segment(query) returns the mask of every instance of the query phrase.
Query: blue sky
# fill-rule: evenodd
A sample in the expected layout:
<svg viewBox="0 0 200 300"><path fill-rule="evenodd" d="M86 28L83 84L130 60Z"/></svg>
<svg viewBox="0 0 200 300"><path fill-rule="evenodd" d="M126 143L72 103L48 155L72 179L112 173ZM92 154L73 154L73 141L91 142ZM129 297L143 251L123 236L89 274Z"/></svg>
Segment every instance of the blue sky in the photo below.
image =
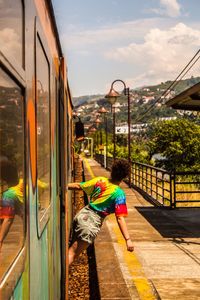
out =
<svg viewBox="0 0 200 300"><path fill-rule="evenodd" d="M133 88L145 85L156 84L170 79L174 79L200 47L200 20L199 16L200 6L200 0L103 0L99 1L91 0L53 0L54 7L62 48L67 61L69 82L72 94L72 96L78 96L92 94L103 94L107 93L113 80L118 79L124 80L129 87ZM197 63L187 77L198 74Z"/></svg>

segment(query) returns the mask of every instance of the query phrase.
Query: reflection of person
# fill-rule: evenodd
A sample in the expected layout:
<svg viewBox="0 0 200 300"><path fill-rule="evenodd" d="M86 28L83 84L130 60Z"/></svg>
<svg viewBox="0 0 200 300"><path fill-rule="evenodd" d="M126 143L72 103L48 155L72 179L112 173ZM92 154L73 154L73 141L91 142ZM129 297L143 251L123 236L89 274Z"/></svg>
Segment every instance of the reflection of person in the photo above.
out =
<svg viewBox="0 0 200 300"><path fill-rule="evenodd" d="M89 199L89 205L86 206L75 216L73 224L72 242L69 251L69 265L73 262L76 257L92 243L93 243L99 231L106 216L112 213L115 213L118 224L122 234L126 242L127 250L132 252L134 249L124 218L127 214L127 210L125 193L119 186L121 182L129 173L129 163L123 160L116 160L112 166L111 175L111 179L104 177L97 177L88 181L80 183L68 183L68 189L85 191Z"/></svg>
<svg viewBox="0 0 200 300"><path fill-rule="evenodd" d="M1 191L2 195L0 201L0 219L2 222L0 230L0 249L5 238L9 230L9 229L13 222L15 215L16 214L23 218L23 180L18 178L18 172L16 168L10 161L6 160L1 162L0 167L0 171Z"/></svg>
<svg viewBox="0 0 200 300"><path fill-rule="evenodd" d="M2 195L0 199L0 220L2 223L0 229L0 249L1 249L3 241L8 233L9 229L13 222L15 215L17 215L22 218L24 213L24 184L23 179L19 179L17 169L15 165L8 160L3 160L0 164L0 175L1 189L0 191ZM39 191L43 190L48 187L48 184L40 180L37 180Z"/></svg>

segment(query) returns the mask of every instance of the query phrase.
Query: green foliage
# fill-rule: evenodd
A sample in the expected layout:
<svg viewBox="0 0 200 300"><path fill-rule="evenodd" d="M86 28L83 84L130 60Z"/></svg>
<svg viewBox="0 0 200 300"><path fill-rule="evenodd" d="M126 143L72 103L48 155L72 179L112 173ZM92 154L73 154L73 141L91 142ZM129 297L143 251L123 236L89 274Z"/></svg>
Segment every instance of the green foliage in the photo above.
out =
<svg viewBox="0 0 200 300"><path fill-rule="evenodd" d="M148 159L149 155L145 144L141 141L142 142L138 142L134 141L136 142L131 143L131 160L134 161L141 163L148 163Z"/></svg>
<svg viewBox="0 0 200 300"><path fill-rule="evenodd" d="M199 171L200 159L200 126L191 121L184 119L178 119L174 120L154 123L150 128L148 132L149 141L148 145L151 158L153 154L160 153L165 159L158 161L157 166L163 167L171 172L174 168L178 171Z"/></svg>
<svg viewBox="0 0 200 300"><path fill-rule="evenodd" d="M145 143L141 141L133 141L131 144L131 159L132 161L136 161L142 163L148 163L148 159L149 155ZM116 157L124 158L128 159L128 154L127 139L127 135L126 138L126 146L124 139L119 139L119 136L118 138L116 146ZM113 156L114 147L112 143L111 142L108 146L108 150L109 156Z"/></svg>

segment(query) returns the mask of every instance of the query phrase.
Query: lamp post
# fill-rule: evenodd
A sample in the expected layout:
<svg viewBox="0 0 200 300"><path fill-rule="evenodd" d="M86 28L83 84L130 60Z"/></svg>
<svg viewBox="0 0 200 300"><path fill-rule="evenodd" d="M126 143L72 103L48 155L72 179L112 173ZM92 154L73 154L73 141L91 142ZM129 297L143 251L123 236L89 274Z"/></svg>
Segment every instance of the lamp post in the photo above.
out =
<svg viewBox="0 0 200 300"><path fill-rule="evenodd" d="M107 119L106 114L109 112L103 107L101 107L98 112L104 116L105 131L106 137L105 153L104 167L107 168L107 147L108 143L107 130Z"/></svg>
<svg viewBox="0 0 200 300"><path fill-rule="evenodd" d="M129 165L131 162L131 155L130 150L131 152L130 145L130 137L131 139L130 130L130 90L128 86L127 88L125 82L120 79L119 79L112 81L111 87L109 92L105 97L109 99L109 101L111 104L112 105L114 104L116 100L120 95L119 93L115 91L113 87L116 82L120 82L122 83L124 87L124 91L123 91L125 96L127 96L128 106L128 157ZM115 115L114 117L115 113L113 115L113 119L114 125L113 123L114 143L114 153L113 157L115 161ZM129 173L129 184L130 186L131 177Z"/></svg>
<svg viewBox="0 0 200 300"><path fill-rule="evenodd" d="M91 133L93 135L96 131L97 130L94 125L92 125L88 128L88 132L89 136Z"/></svg>
<svg viewBox="0 0 200 300"><path fill-rule="evenodd" d="M113 154L113 158L115 161L116 155L116 146L115 129L115 107L114 105L116 101L117 97L119 97L119 93L118 93L112 89L112 85L110 92L104 97L109 99L107 100L110 102L111 106L111 111L113 115L113 147L114 145Z"/></svg>
<svg viewBox="0 0 200 300"><path fill-rule="evenodd" d="M95 121L95 122L97 129L98 129L101 122L101 121L98 116L97 114L97 117ZM99 152L99 135L97 130L97 149ZM101 142L101 135L100 137L100 144Z"/></svg>

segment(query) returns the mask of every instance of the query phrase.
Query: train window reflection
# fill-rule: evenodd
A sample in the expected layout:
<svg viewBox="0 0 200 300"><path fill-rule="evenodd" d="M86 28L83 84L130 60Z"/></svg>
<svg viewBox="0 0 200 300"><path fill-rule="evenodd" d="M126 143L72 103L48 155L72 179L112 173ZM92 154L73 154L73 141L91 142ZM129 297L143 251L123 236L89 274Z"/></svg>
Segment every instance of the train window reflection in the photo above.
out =
<svg viewBox="0 0 200 300"><path fill-rule="evenodd" d="M24 129L23 125L24 121L23 112L23 97L21 88L0 68L0 149L0 282L3 277L22 247L24 242L25 222L25 204L24 181Z"/></svg>
<svg viewBox="0 0 200 300"><path fill-rule="evenodd" d="M37 191L38 207L39 219L41 220L42 216L50 203L50 121L49 116L50 112L49 85L49 65L45 54L42 46L40 42L39 38L37 38L36 61L36 76L37 98Z"/></svg>
<svg viewBox="0 0 200 300"><path fill-rule="evenodd" d="M24 27L23 23L24 18L23 5L21 0L1 0L0 3L0 38L1 50L6 56L13 57L23 67L24 64L23 59L23 35Z"/></svg>

